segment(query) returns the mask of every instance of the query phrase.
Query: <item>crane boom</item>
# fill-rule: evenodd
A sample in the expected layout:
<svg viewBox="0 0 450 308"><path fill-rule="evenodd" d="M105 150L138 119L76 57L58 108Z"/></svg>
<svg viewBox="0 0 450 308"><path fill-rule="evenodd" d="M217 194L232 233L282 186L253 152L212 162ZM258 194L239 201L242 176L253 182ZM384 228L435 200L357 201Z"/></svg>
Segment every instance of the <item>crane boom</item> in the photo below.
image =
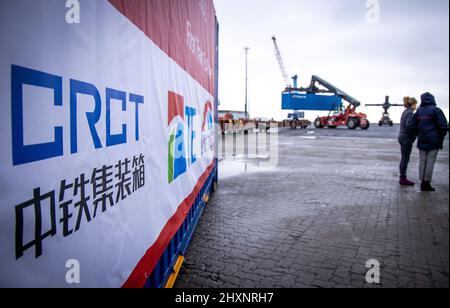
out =
<svg viewBox="0 0 450 308"><path fill-rule="evenodd" d="M277 41L275 36L273 36L272 39L274 43L275 52L277 60L283 76L283 78L286 84L287 88L291 88L288 75L282 58L280 50L278 46Z"/></svg>
<svg viewBox="0 0 450 308"><path fill-rule="evenodd" d="M326 88L329 92L334 94L356 107L358 107L361 105L360 101L354 98L325 80L315 75L312 78L310 86L309 91L313 92L317 92L315 84L317 83L321 85Z"/></svg>

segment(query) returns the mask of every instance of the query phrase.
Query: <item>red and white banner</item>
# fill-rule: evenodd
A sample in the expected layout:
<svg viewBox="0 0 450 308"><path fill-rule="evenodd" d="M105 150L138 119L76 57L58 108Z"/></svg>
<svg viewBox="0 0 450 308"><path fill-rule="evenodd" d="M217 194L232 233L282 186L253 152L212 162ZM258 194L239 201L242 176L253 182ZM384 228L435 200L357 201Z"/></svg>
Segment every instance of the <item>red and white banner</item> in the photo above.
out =
<svg viewBox="0 0 450 308"><path fill-rule="evenodd" d="M206 89L211 93L214 93L214 78L215 30L215 13L212 0L169 0L165 1L155 0L109 0L117 9L140 29L168 55L201 84Z"/></svg>
<svg viewBox="0 0 450 308"><path fill-rule="evenodd" d="M0 138L2 148L0 155L0 287L142 287L173 236L177 231L214 166L214 102L215 14L212 0L83 0L75 1L47 0L6 0L0 2Z"/></svg>

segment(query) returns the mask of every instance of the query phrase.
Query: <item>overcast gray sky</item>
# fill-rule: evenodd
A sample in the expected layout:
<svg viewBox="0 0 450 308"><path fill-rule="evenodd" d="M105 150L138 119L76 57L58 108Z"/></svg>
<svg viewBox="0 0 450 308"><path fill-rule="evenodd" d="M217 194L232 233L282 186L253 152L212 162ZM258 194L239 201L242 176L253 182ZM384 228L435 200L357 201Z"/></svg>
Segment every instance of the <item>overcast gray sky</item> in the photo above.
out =
<svg viewBox="0 0 450 308"><path fill-rule="evenodd" d="M318 75L364 103L383 103L385 95L390 95L392 103L401 103L404 95L419 97L422 92L431 91L448 116L449 95L449 0L380 0L380 23L367 23L367 0L214 0L220 27L220 84L219 95L221 103L220 109L244 110L245 65L244 47L249 45L249 109L251 116L273 117L277 119L286 118L288 111L281 111L281 92L285 86L275 57L271 36L276 35L288 73L291 77L295 74L300 75L300 85L306 86L313 74ZM361 111L368 113L371 121L378 121L383 109L361 107ZM402 108L396 108L391 115L398 122ZM306 117L313 118L320 112L309 112Z"/></svg>

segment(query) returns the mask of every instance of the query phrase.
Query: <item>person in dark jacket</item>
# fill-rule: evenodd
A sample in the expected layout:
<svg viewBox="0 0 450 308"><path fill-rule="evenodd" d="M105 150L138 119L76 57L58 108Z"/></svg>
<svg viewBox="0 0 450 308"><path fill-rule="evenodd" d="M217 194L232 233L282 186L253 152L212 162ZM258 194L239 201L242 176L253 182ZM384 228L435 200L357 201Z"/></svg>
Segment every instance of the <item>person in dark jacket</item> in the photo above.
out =
<svg viewBox="0 0 450 308"><path fill-rule="evenodd" d="M400 164L400 179L399 184L405 186L413 186L416 184L407 178L407 171L413 146L416 139L416 135L408 130L408 125L412 125L412 121L414 121L414 112L417 107L417 99L410 97L405 97L404 100L405 111L403 113L401 118L400 129L398 140L400 144L401 148L401 154L402 156Z"/></svg>
<svg viewBox="0 0 450 308"><path fill-rule="evenodd" d="M444 148L443 147L444 140L448 130L448 122L442 110L437 107L435 99L433 95L427 92L421 96L421 105L414 116L414 118L408 126L409 131L417 135L418 137L418 148L420 151L420 163L419 170L420 178L422 182L421 187L421 191L436 191L431 185L434 167L439 150Z"/></svg>

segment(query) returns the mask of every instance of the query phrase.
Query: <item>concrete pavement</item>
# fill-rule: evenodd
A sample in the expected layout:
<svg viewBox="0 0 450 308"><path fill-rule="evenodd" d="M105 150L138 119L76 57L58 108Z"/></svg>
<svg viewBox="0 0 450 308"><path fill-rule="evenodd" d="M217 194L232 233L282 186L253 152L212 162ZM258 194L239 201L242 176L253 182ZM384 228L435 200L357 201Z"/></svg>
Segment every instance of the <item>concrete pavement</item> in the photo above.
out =
<svg viewBox="0 0 450 308"><path fill-rule="evenodd" d="M279 159L275 169L258 169L258 157L245 159L240 156L222 161L220 165L221 178L218 189L208 205L198 227L175 287L288 287L449 287L449 166L448 141L445 150L440 153L435 171L434 185L437 189L437 193L420 193L417 187L407 188L398 186L399 147L395 137L397 128L376 128L368 132L342 130L304 131L284 131L278 135ZM366 284L366 261L374 258L380 262L380 284ZM418 152L414 150L410 170L411 179L418 180Z"/></svg>

